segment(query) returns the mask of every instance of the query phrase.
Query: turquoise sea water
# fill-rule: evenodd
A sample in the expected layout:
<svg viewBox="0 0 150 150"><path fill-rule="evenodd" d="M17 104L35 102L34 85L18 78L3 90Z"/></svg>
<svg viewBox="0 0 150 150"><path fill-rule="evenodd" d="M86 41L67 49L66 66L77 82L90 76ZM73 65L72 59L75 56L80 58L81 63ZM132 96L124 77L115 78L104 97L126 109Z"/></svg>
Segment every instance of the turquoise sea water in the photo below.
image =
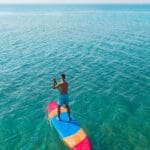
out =
<svg viewBox="0 0 150 150"><path fill-rule="evenodd" d="M51 89L51 82L53 77L59 78L60 73L65 73L70 86L70 100L71 112L77 119L88 135L92 144L93 150L147 150L150 145L150 48L150 5L51 5L1 5L0 8L0 150L63 150L67 149L61 141L55 131L49 124L47 120L46 109L47 103L52 100L57 98L57 92Z"/></svg>

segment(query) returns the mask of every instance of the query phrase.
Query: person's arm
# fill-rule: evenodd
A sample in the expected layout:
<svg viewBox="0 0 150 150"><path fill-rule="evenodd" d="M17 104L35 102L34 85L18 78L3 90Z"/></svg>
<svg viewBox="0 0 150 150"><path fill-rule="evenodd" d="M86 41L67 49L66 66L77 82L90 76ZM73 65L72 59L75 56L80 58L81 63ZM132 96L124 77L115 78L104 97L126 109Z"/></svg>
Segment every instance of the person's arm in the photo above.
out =
<svg viewBox="0 0 150 150"><path fill-rule="evenodd" d="M53 80L53 84L52 88L55 89L55 85L57 84L55 77Z"/></svg>
<svg viewBox="0 0 150 150"><path fill-rule="evenodd" d="M56 79L53 79L53 89L55 89L59 87L60 85L61 84L57 84Z"/></svg>

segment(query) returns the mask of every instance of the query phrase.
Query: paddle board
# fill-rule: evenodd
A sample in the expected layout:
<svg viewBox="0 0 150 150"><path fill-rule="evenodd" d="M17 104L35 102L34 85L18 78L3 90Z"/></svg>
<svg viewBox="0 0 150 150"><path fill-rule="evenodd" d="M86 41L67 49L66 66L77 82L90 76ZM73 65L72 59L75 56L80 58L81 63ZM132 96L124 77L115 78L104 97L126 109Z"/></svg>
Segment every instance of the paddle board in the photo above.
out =
<svg viewBox="0 0 150 150"><path fill-rule="evenodd" d="M47 106L47 111L49 122L51 123L58 133L63 142L71 149L74 150L91 150L91 145L89 140L88 137L84 131L80 126L76 119L72 116L70 117L72 118L71 121L68 121L68 117L66 108L62 106L61 109L60 117L61 119L59 122L57 119L57 108L58 106L56 101L51 101Z"/></svg>

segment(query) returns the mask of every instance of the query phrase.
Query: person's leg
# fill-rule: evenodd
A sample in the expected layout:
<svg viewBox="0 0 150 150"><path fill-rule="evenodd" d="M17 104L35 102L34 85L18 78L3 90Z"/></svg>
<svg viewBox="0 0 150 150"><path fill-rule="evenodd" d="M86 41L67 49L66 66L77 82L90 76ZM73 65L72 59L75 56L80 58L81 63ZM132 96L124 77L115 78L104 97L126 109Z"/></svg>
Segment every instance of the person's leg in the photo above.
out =
<svg viewBox="0 0 150 150"><path fill-rule="evenodd" d="M61 120L60 117L60 109L62 105L62 99L60 94L58 97L57 106L58 104L57 111L57 115L58 115L57 119L60 121Z"/></svg>
<svg viewBox="0 0 150 150"><path fill-rule="evenodd" d="M69 121L71 120L70 113L70 109L68 104L66 104L67 111L68 115Z"/></svg>
<svg viewBox="0 0 150 150"><path fill-rule="evenodd" d="M58 105L58 120L60 120L60 107L62 106Z"/></svg>

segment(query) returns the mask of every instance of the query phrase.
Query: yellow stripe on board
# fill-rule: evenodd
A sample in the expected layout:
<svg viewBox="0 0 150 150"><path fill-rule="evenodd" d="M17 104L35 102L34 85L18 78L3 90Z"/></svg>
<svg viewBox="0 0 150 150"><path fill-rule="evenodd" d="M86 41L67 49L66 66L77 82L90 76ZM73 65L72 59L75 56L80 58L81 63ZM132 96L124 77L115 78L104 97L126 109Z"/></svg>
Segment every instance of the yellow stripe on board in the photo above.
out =
<svg viewBox="0 0 150 150"><path fill-rule="evenodd" d="M63 138L63 140L66 144L67 145L72 149L73 147L79 143L84 139L85 139L86 135L82 128L78 131L78 132L73 135Z"/></svg>
<svg viewBox="0 0 150 150"><path fill-rule="evenodd" d="M57 107L56 109L55 109L50 113L48 114L48 118L50 118L50 119L57 115L58 111ZM67 109L63 107L61 107L61 112L67 112Z"/></svg>

